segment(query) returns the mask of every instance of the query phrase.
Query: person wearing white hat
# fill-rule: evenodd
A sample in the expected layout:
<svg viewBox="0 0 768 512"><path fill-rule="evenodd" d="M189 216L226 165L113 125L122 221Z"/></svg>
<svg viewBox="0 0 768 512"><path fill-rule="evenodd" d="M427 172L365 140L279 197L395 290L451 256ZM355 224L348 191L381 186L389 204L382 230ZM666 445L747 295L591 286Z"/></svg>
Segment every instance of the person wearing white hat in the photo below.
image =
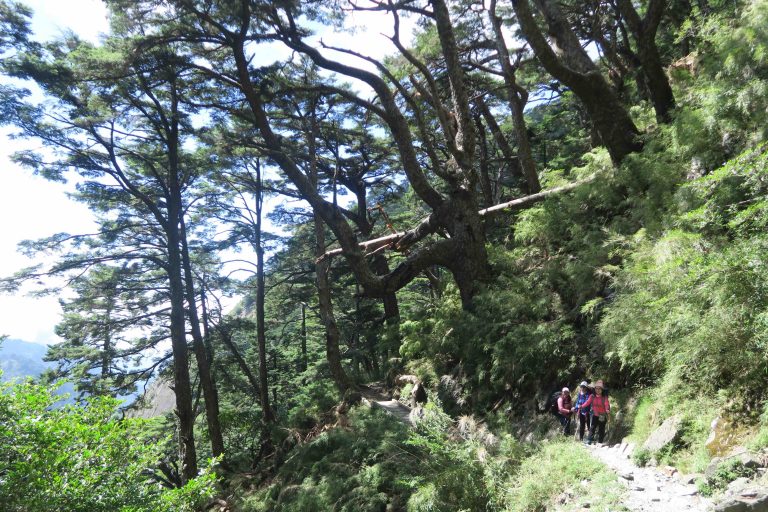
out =
<svg viewBox="0 0 768 512"><path fill-rule="evenodd" d="M557 401L560 422L563 427L563 434L567 436L570 435L570 431L572 408L572 401L569 388L563 387L560 396Z"/></svg>

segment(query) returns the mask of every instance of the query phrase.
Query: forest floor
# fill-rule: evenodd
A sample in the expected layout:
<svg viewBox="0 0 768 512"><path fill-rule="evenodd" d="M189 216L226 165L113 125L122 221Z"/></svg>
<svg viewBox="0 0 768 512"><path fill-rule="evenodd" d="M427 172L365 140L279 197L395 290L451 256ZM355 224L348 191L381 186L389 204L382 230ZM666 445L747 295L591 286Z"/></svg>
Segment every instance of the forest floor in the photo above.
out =
<svg viewBox="0 0 768 512"><path fill-rule="evenodd" d="M593 456L605 464L619 475L619 481L626 486L626 497L622 504L631 512L642 512L651 511L655 512L706 511L713 510L713 501L700 495L696 486L684 477L680 477L674 472L655 467L639 467L631 461L631 446L623 443L611 446L589 446L589 450Z"/></svg>

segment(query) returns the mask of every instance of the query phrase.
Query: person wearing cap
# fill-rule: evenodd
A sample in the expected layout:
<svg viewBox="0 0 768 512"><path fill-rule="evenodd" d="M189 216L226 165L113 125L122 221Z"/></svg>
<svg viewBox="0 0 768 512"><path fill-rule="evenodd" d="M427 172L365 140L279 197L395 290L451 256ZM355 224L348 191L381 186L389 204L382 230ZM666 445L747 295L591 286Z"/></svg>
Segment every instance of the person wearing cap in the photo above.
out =
<svg viewBox="0 0 768 512"><path fill-rule="evenodd" d="M579 386L579 392L572 411L577 414L578 422L578 428L579 440L583 442L585 431L590 431L591 407L585 407L585 404L592 395L588 381L582 381Z"/></svg>
<svg viewBox="0 0 768 512"><path fill-rule="evenodd" d="M591 422L587 444L592 444L595 438L595 433L597 433L597 442L602 443L604 439L606 426L610 412L610 404L607 396L604 395L604 384L602 380L599 380L594 384L595 394L590 396L583 407L591 407Z"/></svg>
<svg viewBox="0 0 768 512"><path fill-rule="evenodd" d="M564 387L561 392L561 396L559 397L557 402L560 422L563 427L563 434L567 436L570 435L570 431L572 408L572 401L569 388Z"/></svg>

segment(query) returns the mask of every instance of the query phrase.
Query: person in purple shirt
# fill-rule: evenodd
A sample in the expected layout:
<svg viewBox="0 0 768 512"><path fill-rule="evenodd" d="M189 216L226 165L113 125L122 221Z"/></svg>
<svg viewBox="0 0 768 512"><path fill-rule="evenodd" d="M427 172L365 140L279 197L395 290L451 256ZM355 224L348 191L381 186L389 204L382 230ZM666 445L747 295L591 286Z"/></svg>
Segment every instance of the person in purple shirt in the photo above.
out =
<svg viewBox="0 0 768 512"><path fill-rule="evenodd" d="M579 386L579 391L572 411L577 414L578 422L578 432L580 441L584 440L585 431L589 431L590 427L591 411L591 407L585 407L585 405L592 393L587 381L582 381Z"/></svg>

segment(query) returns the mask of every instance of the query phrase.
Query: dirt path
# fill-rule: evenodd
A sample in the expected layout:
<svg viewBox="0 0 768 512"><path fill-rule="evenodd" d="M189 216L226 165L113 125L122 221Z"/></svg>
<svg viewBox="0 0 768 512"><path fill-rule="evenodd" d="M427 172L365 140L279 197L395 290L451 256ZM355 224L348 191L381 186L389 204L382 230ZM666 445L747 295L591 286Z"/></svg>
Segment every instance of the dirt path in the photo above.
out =
<svg viewBox="0 0 768 512"><path fill-rule="evenodd" d="M368 386L363 386L360 391L362 398L362 402L372 408L379 408L392 415L400 421L409 425L413 425L411 418L411 409L397 400L392 399L391 397L386 395L372 385Z"/></svg>
<svg viewBox="0 0 768 512"><path fill-rule="evenodd" d="M590 446L589 449L593 456L604 463L619 475L619 479L627 488L626 499L623 504L629 510L633 512L671 512L692 511L701 512L710 511L714 508L710 499L700 496L695 485L685 483L676 476L669 476L657 468L636 466L630 458L631 449L625 444L610 446Z"/></svg>

